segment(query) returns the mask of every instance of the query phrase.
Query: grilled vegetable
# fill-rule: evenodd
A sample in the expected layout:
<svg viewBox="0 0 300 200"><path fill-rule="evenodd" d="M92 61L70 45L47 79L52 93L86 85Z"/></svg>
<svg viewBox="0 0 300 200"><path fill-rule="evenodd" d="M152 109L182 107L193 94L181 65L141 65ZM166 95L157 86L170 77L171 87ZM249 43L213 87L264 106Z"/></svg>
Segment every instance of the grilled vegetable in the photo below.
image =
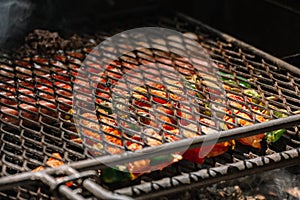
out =
<svg viewBox="0 0 300 200"><path fill-rule="evenodd" d="M205 156L200 156L200 154L201 148L193 148L195 149L191 149L184 152L183 157L186 161L187 160L197 163L202 164L204 162L205 158Z"/></svg>
<svg viewBox="0 0 300 200"><path fill-rule="evenodd" d="M222 81L225 83L227 83L233 85L238 86L238 85L243 87L246 88L251 88L251 85L248 83L246 82L249 80L241 76L236 76L238 80L238 82L233 80L234 78L235 77L231 74L226 73L219 71L217 71L217 75L221 76L222 77Z"/></svg>
<svg viewBox="0 0 300 200"><path fill-rule="evenodd" d="M112 113L112 108L110 103L106 101L102 101L98 106L98 109L104 110L107 114L112 114L113 112Z"/></svg>
<svg viewBox="0 0 300 200"><path fill-rule="evenodd" d="M264 138L269 142L276 142L282 135L285 131L285 129L279 129L279 130L268 132L264 134L260 134L251 136L237 140L243 144L251 146L255 148L260 148L260 141ZM239 108L243 108L244 112L236 111L235 109L234 114L235 114L242 117L244 119L239 119L237 120L238 124L242 125L243 126L251 125L253 120L251 116L246 112L249 112L249 109L241 104L244 102L244 99L236 95L234 95L230 94L229 97L242 103L234 102L234 106ZM263 105L261 101L261 96L256 90L252 89L246 89L242 92L252 98L248 98L249 101L258 104ZM286 117L285 110L281 110L281 111L274 111L274 115L279 118ZM270 113L266 110L260 110L256 107L252 107L253 110L256 110L257 113L267 114ZM268 120L259 115L256 115L256 120L260 121L258 122L264 122ZM227 121L234 122L234 119L228 117L224 120ZM279 110L276 106L272 106L275 110ZM228 125L228 128L234 128L230 125ZM230 112L227 113L230 114Z"/></svg>
<svg viewBox="0 0 300 200"><path fill-rule="evenodd" d="M280 138L285 131L285 129L278 129L280 130L270 131L272 132L267 132L265 135L265 139L269 142L276 142L279 138L280 140Z"/></svg>
<svg viewBox="0 0 300 200"><path fill-rule="evenodd" d="M193 114L194 110L187 105L179 102L186 102L185 96L194 96L204 109L196 108L201 115L212 116L212 110L218 111L226 116L221 116L227 123L221 126L225 129L234 128L234 124L245 126L252 125L254 121L266 122L264 117L251 115L251 110L245 105L247 100L257 104L261 103L261 96L256 90L252 89L248 79L219 71L217 73L225 84L223 88L218 85L217 78L203 72L199 72L202 79L198 80L192 66L186 67L183 63L180 69L185 75L184 83L171 79L164 80L165 85L156 83L157 70L153 67L143 69L144 71L149 70L153 73L154 79L147 77L148 82L141 86L137 86L131 95L129 109L133 119L133 122L120 123L113 112L111 91L118 92L115 85L119 84L125 70L138 68L134 65L127 64L126 69L122 70L118 62L106 67L106 71L100 73L96 70L92 72L100 77L96 92L97 111L105 116L100 115L99 120L95 115L88 113L82 113L82 123L86 129L82 128L86 144L95 149L90 151L94 156L102 155L103 151L113 154L120 154L126 150L137 151L147 145L153 147L161 144L165 141L173 142L185 137L189 138L197 136L200 131L191 123L195 121L202 123L200 128L204 134L209 134L211 127L217 126L214 122L204 117L196 118ZM72 81L63 75L66 71L54 77L56 82L52 83L49 76L35 80L44 84L36 85L32 83L20 83L20 85L30 89L20 89L19 93L26 95L17 96L14 88L8 88L4 95L9 96L9 99L1 99L1 103L8 104L17 109L19 99L36 105L35 107L30 104L20 105L22 109L33 111L25 116L35 120L39 119L33 113L40 111L56 119L58 114L50 110L57 108L57 102L61 101L67 105L73 104L68 98L54 98L55 94L71 97L72 86L64 83ZM183 158L198 163L203 163L205 158L218 156L227 151L229 147L235 145L234 141L216 143L214 146L205 146L186 151L182 157L177 153L163 155L136 161L101 170L101 178L106 183L114 183L134 180L139 176L152 170L159 170ZM260 141L264 138L271 143L277 141L283 133L284 129L238 139L240 143L260 149ZM17 116L21 113L11 108L2 106L1 110L8 122L17 120L9 115ZM243 92L247 97L236 95L228 92L228 101L217 99L224 87L228 91L241 91L239 87L244 88ZM209 104L203 101L207 97L200 92L207 92L212 93L210 101L224 105L224 107L213 107L214 103ZM50 101L36 101L34 90L45 91L39 95ZM72 120L71 114L73 114L69 107L65 106L60 109L71 112L64 117L68 120ZM195 131L179 131L178 126L184 127ZM62 160L52 160L53 166L61 164ZM274 113L278 117L286 117L282 112ZM91 101L86 96L79 96L82 100ZM129 76L134 79L128 82L135 83L139 79ZM71 138L78 143L83 141L78 138ZM265 112L253 107L252 109L258 112ZM165 66L170 71L175 70L169 66ZM124 130L120 131L118 126L123 126ZM125 88L125 85L117 85L121 88ZM81 90L84 94L84 86ZM82 85L87 86L85 81ZM54 91L53 86L58 89ZM183 86L188 90L185 92ZM170 131L172 134L165 133ZM77 83L81 83L79 79Z"/></svg>
<svg viewBox="0 0 300 200"><path fill-rule="evenodd" d="M269 142L276 142L282 135L285 131L285 129L280 129L278 130L277 130L265 133L265 139ZM256 90L252 89L246 89L248 90L244 90L244 93L252 97L260 99L261 97ZM274 106L272 106L275 110L279 110L280 111L275 111L273 112L276 117L281 118L287 117L288 116L284 113L288 112L285 110L281 110ZM257 100L252 99L253 102L258 103L260 102L256 99ZM268 111L267 110L263 110L262 113L268 113Z"/></svg>
<svg viewBox="0 0 300 200"><path fill-rule="evenodd" d="M267 132L265 135L265 139L269 142L274 142L278 141L285 131L285 129L278 129L280 130L270 131L272 132ZM274 114L276 117L281 118L287 117L287 115L282 112L278 111L275 111ZM286 112L285 110L282 111Z"/></svg>
<svg viewBox="0 0 300 200"><path fill-rule="evenodd" d="M121 182L127 182L135 179L135 178L134 174L128 172L127 168L128 167L119 165L113 168L109 167L102 170L100 176L101 180L108 184L116 183Z"/></svg>
<svg viewBox="0 0 300 200"><path fill-rule="evenodd" d="M151 159L150 164L153 166L161 164L166 163L172 162L173 158L174 157L170 154L166 154L168 155L163 155L157 156Z"/></svg>
<svg viewBox="0 0 300 200"><path fill-rule="evenodd" d="M226 113L229 114L224 116L224 120L229 123L227 124L226 124L228 129L235 128L230 123L236 123L242 126L248 126L253 124L253 120L251 115L247 114L250 112L248 108L244 105L245 102L243 98L240 96L229 93L226 95L230 98L229 103L233 108L233 113L232 112L231 110L227 109L225 109ZM251 146L255 148L261 148L261 147L260 143L264 136L264 134L259 134L247 137L238 139L239 142L245 145ZM228 116L234 114L238 116L238 118L236 119L230 116ZM260 117L259 121L263 122L264 120L265 122L265 118L261 117Z"/></svg>
<svg viewBox="0 0 300 200"><path fill-rule="evenodd" d="M244 89L244 94L248 95L255 98L261 98L261 95L259 94L258 93L256 90L252 89L246 89L245 91Z"/></svg>

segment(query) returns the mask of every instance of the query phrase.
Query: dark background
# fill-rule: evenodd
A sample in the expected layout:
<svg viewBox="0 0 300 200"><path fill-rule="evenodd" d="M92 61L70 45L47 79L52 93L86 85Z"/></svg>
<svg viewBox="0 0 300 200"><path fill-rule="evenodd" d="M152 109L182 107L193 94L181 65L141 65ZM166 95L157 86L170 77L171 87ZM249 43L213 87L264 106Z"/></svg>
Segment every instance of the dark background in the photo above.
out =
<svg viewBox="0 0 300 200"><path fill-rule="evenodd" d="M99 16L105 16L120 10L137 9L144 7L159 6L177 10L193 17L221 31L229 34L258 48L276 56L287 60L294 63L299 61L300 47L300 5L298 0L199 0L159 0L161 1L150 0L48 0L40 1L36 0L25 0L31 4L31 15L20 22L9 21L8 34L2 41L2 47L10 47L21 43L28 32L35 28L42 28L57 31L61 31L68 28L70 22L82 32L88 31L88 26L81 26L86 25L97 26ZM21 12L16 12L9 15L20 15ZM14 10L18 11L18 5L16 5Z"/></svg>
<svg viewBox="0 0 300 200"><path fill-rule="evenodd" d="M251 0L228 0L192 1L186 0L183 2L191 2L180 5L179 2L174 7L218 29L235 37L253 45L274 55L282 57L298 53L300 53L300 2L296 0L292 1L283 0L279 1ZM276 4L278 1L281 5ZM190 7L186 5L190 3Z"/></svg>

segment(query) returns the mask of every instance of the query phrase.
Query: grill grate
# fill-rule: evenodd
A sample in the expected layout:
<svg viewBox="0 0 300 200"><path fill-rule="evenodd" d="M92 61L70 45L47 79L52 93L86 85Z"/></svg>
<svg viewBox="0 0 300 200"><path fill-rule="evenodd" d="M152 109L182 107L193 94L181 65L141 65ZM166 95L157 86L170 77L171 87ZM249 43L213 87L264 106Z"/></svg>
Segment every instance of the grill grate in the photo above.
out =
<svg viewBox="0 0 300 200"><path fill-rule="evenodd" d="M297 126L288 129L287 126L296 125L295 121L281 121L281 125L285 125L287 129L282 138L274 144L268 144L264 141L260 150L239 144L233 149L220 156L206 159L203 164L197 164L184 160L167 167L161 172L156 171L149 174L145 174L132 182L126 182L122 185L106 185L98 180L98 171L88 171L88 169L96 170L101 160L85 161L91 157L90 152L95 150L92 145L84 148L82 144L75 141L78 135L73 122L69 119L72 100L72 87L76 73L89 51L88 47L79 50L60 52L50 57L36 56L2 55L0 59L1 71L0 95L1 99L1 141L1 171L0 188L11 189L0 193L1 198L16 199L48 199L52 198L45 187L50 187L50 191L55 191L54 195L64 194L66 198L79 199L79 195L89 198L115 194L98 187L95 182L118 193L135 196L149 197L144 195L157 190L157 195L165 195L164 190L174 186L175 192L179 188L184 189L187 184L197 186L211 183L220 180L257 172L263 168L268 169L296 164L299 159L299 152L300 134ZM246 47L237 41L219 33L191 19L180 14L171 15L150 16L143 19L128 19L131 27L118 24L111 24L110 29L103 28L100 34L91 37L99 42L107 36L138 26L158 26L175 29L181 32L192 32L197 34L197 40L209 53L213 62L217 64L214 68L224 73L231 74L230 80L238 83L235 87L237 91L230 91L233 95L238 95L245 100L246 96L239 93L245 89L245 83L262 95L261 99L270 115L261 115L268 119L276 119L278 110L284 108L286 116L298 114L300 106L299 94L300 80L297 70L286 69L279 61L258 51ZM49 170L37 173L35 182L32 173L25 173L22 179L14 179L9 176L23 172L28 172L40 166L47 166L47 160L52 157L54 153L60 153L63 163L74 163L68 167ZM135 60L127 56L121 60L122 68L117 62L112 69L124 69L128 66L134 64ZM151 53L156 55L154 62L168 64L164 59L170 55L163 55L158 51L152 50ZM252 116L251 122L255 121L255 112L252 108L255 103L246 101L242 104L249 109L248 114ZM154 56L149 57L144 51L136 51L135 56L149 61ZM112 154L108 147L125 148L106 142L106 151L99 151L105 154ZM221 116L218 121L235 127L239 124L225 122ZM71 181L75 182L71 188L67 188L64 184ZM58 182L53 177L62 176L66 179ZM199 112L197 116L202 116L207 119L212 119ZM118 139L131 140L123 135ZM205 97L202 101L213 104ZM199 95L207 95L207 92L199 92ZM230 132L232 137L236 138L235 132ZM238 118L237 114L230 114L234 118ZM97 138L89 137L88 140L97 140ZM27 182L31 182L30 186L24 187ZM233 86L231 81L226 86ZM232 113L237 108L231 107ZM240 169L243 165L248 166L244 169ZM41 178L46 174L51 177ZM224 74L219 78L226 78ZM245 80L239 77L243 77L251 81ZM145 142L138 142L145 146ZM14 190L12 186L19 186ZM233 102L237 100L228 98ZM220 126L215 129L221 130ZM41 184L43 189L38 188ZM138 143L135 139L131 141Z"/></svg>

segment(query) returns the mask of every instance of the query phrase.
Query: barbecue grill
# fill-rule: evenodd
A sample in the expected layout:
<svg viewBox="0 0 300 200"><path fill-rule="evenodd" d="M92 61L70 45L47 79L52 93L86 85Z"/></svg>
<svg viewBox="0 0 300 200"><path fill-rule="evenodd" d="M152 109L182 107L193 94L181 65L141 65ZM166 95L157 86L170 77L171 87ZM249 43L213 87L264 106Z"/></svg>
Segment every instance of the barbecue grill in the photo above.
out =
<svg viewBox="0 0 300 200"><path fill-rule="evenodd" d="M299 94L300 78L300 70L287 63L204 24L181 13L165 11L153 15L153 9L142 10L144 17L139 19L136 14L132 13L126 17L126 23L115 20L109 24L103 24L97 34L83 37L86 42L84 47L40 55L25 50L20 53L2 53L0 58L1 72L1 108L10 109L10 114L1 110L1 160L0 197L4 199L50 199L54 198L77 199L146 199L165 196L169 194L230 179L278 168L291 166L299 164L300 156L299 112L300 108ZM267 106L268 112L273 113L281 109L286 110L287 118L279 118L272 114L267 117L270 121L243 127L233 123L234 129L226 130L216 129L221 132L217 142L222 142L285 128L287 130L277 142L268 144L263 140L261 149L257 149L237 143L235 148L231 149L219 156L205 159L204 163L200 164L184 160L172 164L159 171L154 171L143 175L132 181L126 181L116 184L104 183L101 177L101 171L107 168L103 163L114 165L126 163L149 157L180 151L182 147L191 144L189 150L198 147L207 139L207 135L171 142L163 141L161 152L153 151L154 147L148 147L138 152L128 152L112 155L107 150L101 151L105 155L95 158L91 154L91 146L78 143L73 139L79 137L74 123L71 119L72 87L74 83L74 73L81 65L93 46L114 34L132 28L147 26L163 27L186 33L194 33L197 41L209 54L212 62L223 66L222 71L233 74L233 80L240 82L238 76L246 77L249 85L263 95L262 99ZM31 171L40 166L45 166L48 159L52 157L54 153L59 153L65 165L36 172ZM145 51L135 52L135 59L147 57ZM151 50L156 56L155 62L160 62L160 57L155 50ZM125 13L114 16L114 19L120 19ZM128 58L121 62L128 64ZM240 84L236 88L245 89ZM72 181L72 186L66 186ZM246 106L252 106L249 102ZM32 102L43 102L37 104ZM12 105L13 100L16 104Z"/></svg>

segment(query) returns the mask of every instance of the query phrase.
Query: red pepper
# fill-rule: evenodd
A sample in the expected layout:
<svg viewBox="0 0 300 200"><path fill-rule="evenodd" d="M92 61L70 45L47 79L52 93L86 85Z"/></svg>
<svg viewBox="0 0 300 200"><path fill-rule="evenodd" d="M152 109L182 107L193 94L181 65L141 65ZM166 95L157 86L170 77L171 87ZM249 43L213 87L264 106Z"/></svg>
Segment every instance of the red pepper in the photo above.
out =
<svg viewBox="0 0 300 200"><path fill-rule="evenodd" d="M202 148L196 148L188 150L182 155L185 160L187 160L197 163L202 164L204 162L205 158L206 157L199 157L199 156L201 149Z"/></svg>
<svg viewBox="0 0 300 200"><path fill-rule="evenodd" d="M252 116L245 112L240 111L241 108L242 109L245 111L249 111L249 109L245 106L241 104L238 102L231 101L230 104L235 107L239 109L239 110L234 110L234 114L241 117L240 119L239 117L237 121L240 125L245 126L252 125L253 123L251 122L252 118ZM264 136L264 134L257 134L259 135L255 135L243 138L238 139L239 142L245 145L260 149L261 148L261 144L260 143ZM244 102L244 99L240 96L232 94L228 94L226 95L232 99L242 102ZM226 115L225 117L224 115L224 120L227 122L235 123L235 119L232 117ZM227 128L230 129L234 128L234 126L230 124L226 124ZM260 120L262 122L266 120L262 117L259 117L259 122ZM232 112L229 110L225 111L229 114Z"/></svg>
<svg viewBox="0 0 300 200"><path fill-rule="evenodd" d="M185 106L182 104L178 103L177 106L176 112L179 117L181 118L180 120L180 124L185 126L190 124L191 123L187 120L194 121L195 121L195 118L193 114L192 115L192 111L191 107Z"/></svg>
<svg viewBox="0 0 300 200"><path fill-rule="evenodd" d="M169 115L173 116L174 114L173 110L172 109L172 105L169 103L165 104L163 106L157 105L156 109L160 112L165 113L168 115Z"/></svg>
<svg viewBox="0 0 300 200"><path fill-rule="evenodd" d="M131 141L127 141L126 144L128 149L133 150L131 151L135 151L143 148L143 146L137 143L135 143ZM140 142L143 140L138 136L135 135L130 139L135 140Z"/></svg>
<svg viewBox="0 0 300 200"><path fill-rule="evenodd" d="M167 97L168 99L168 97L166 92L159 90L152 90L151 92L153 95L153 101L160 104L164 104L168 103Z"/></svg>
<svg viewBox="0 0 300 200"><path fill-rule="evenodd" d="M218 143L213 146L203 146L199 148L196 148L188 150L183 154L183 158L190 161L198 163L200 163L200 164L204 162L205 157L213 157L218 156L226 152L231 144L230 142L220 142L222 143ZM215 123L212 121L206 118L200 118L200 122L204 123L210 126L215 126Z"/></svg>

